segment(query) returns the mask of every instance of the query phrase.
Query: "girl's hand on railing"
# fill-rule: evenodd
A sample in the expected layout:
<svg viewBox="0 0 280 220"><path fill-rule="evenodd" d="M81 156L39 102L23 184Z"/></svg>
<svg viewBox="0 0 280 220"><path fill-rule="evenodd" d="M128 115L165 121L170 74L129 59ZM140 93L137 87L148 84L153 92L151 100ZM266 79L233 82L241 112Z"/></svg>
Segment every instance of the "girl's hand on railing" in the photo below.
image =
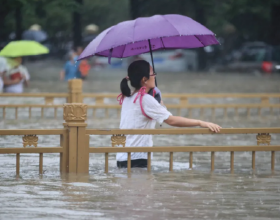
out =
<svg viewBox="0 0 280 220"><path fill-rule="evenodd" d="M207 128L208 128L212 131L218 133L216 132L220 132L220 128L222 128L218 125L210 122L200 121L200 127Z"/></svg>

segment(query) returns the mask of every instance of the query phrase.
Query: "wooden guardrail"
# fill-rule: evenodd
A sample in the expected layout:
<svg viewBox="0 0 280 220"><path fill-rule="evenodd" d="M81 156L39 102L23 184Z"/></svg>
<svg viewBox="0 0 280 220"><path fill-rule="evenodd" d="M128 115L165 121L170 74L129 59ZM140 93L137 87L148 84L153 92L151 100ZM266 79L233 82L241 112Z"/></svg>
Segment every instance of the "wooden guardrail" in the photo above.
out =
<svg viewBox="0 0 280 220"><path fill-rule="evenodd" d="M174 104L166 104L166 107L170 110L177 110L176 115L180 116L193 117L194 112L195 113L200 115L198 116L202 119L206 117L206 115L213 120L220 114L220 118L228 118L230 114L232 117L237 117L242 114L241 109L246 110L245 114L248 119L253 115L252 110L255 109L257 110L257 115L260 116L264 115L279 116L279 112L275 112L275 109L280 109L280 104L252 104L190 104L186 105ZM14 119L18 119L19 112L24 113L22 112L27 111L29 119L33 118L32 117L32 110L40 109L40 117L45 118L46 109L53 109L53 117L57 118L58 109L62 109L64 105L54 105L34 104L30 105L20 104L0 104L0 109L2 109L2 119L6 119L8 109L10 114L14 114ZM88 110L91 110L92 118L110 118L110 111L116 111L112 114L118 116L116 117L120 117L120 113L121 107L119 104L97 104L93 105L88 105ZM97 117L97 110L104 110ZM263 110L269 110L269 114L267 113L262 113ZM222 114L219 110L223 111ZM185 113L182 112L185 110Z"/></svg>
<svg viewBox="0 0 280 220"><path fill-rule="evenodd" d="M212 121L218 113L219 109L223 111L223 113L219 112L223 118L229 117L229 113L232 116L237 117L241 114L240 110L245 109L247 118L250 118L251 115L253 115L251 110L257 109L257 115L259 116L263 115L262 110L265 109L269 110L269 114L265 113L266 117L268 114L272 116L280 113L277 112L275 113L274 109L280 109L280 104L271 104L267 105L255 104L207 104L203 105L199 104L189 105L183 106L174 104L166 105L169 110L177 110L177 115L192 117L194 113L198 113L200 118L203 119L208 112L208 116L211 115ZM46 116L44 114L47 109L53 109L53 117L57 119L57 113L58 109L62 109L64 105L48 105L36 104L32 105L14 104L8 104L6 105L0 105L0 108L2 108L2 118L5 119L6 115L8 109L13 109L14 118L18 120L19 108L21 113L24 112L24 109L28 111L29 118L32 118L32 109L41 109L40 114L42 119ZM118 111L112 114L120 116L121 106L117 104L115 105L97 104L95 105L89 105L88 107L89 111L91 109L93 118L109 118L109 111L113 110ZM96 113L98 109L104 110L102 114L100 112L97 117ZM186 110L185 114L182 113L182 110Z"/></svg>
<svg viewBox="0 0 280 220"><path fill-rule="evenodd" d="M0 148L0 154L16 154L16 172L19 176L20 165L19 162L20 154L25 153L39 153L39 171L42 175L43 167L43 153L60 153L60 171L63 173L89 173L89 153L105 153L105 172L108 172L108 167L109 153L124 152L128 153L128 167L127 171L131 172L131 152L147 152L148 158L148 171L151 171L151 152L169 152L169 170L173 171L173 152L189 152L189 163L191 169L193 162L193 153L198 152L211 152L211 170L214 171L215 157L215 152L229 152L231 160L230 165L231 171L234 172L234 152L241 151L248 151L252 152L252 169L255 169L255 160L256 152L261 151L271 151L271 169L275 170L275 152L280 150L280 145L271 145L271 134L280 135L280 128L234 128L221 129L221 133L215 134L207 129L142 129L128 130L114 129L110 130L86 129L87 124L85 122L87 118L87 105L80 103L69 103L64 105L64 110L63 115L65 122L62 129L14 130L0 130L0 137L4 135L23 135L23 148ZM125 147L126 135L136 135L134 134L147 135L184 135L199 134L206 135L237 134L256 134L256 144L239 146L225 145L227 146L166 146L144 147ZM40 145L37 135L60 135L60 142L59 147L41 147L36 145ZM90 135L111 135L111 147L102 147L96 146L90 147L89 138ZM114 147L120 145L124 147ZM29 145L32 147L27 147Z"/></svg>
<svg viewBox="0 0 280 220"><path fill-rule="evenodd" d="M227 118L229 114L236 116L240 115L240 109L246 109L246 114L249 119L252 113L251 109L257 109L257 115L261 116L263 110L269 110L269 115L279 115L279 111L275 112L275 109L280 109L280 94L273 93L247 94L228 93L226 94L163 94L163 99L167 108L171 110L176 110L178 115L192 117L193 113L199 112L200 117L202 118L211 110L210 116L214 119L218 111L223 110L222 117ZM99 118L109 118L109 111L113 109L117 111L117 116L119 116L121 107L117 102L111 102L114 104L106 104L105 99L116 99L118 94L106 93L94 93L90 94L88 93L82 94L82 81L78 79L68 81L68 93L61 93L21 94L0 93L0 99L4 97L17 97L44 98L44 104L2 104L0 100L0 109L2 109L2 118L5 119L7 110L14 109L14 118L18 120L19 108L22 111L27 108L29 113L29 118L32 118L32 109L41 109L41 118L45 117L44 113L46 109L53 109L54 118L57 118L57 109L62 109L63 105L54 104L54 98L64 98L67 103L82 103L86 99L93 99L96 103L88 105L88 109L92 109L92 116L96 118L96 110L100 109L104 110L104 114L98 114ZM244 100L240 103L235 103L227 101L227 103L216 103L214 100L220 99L225 98ZM200 99L212 100L211 103L195 103ZM173 103L168 102L171 99ZM275 102L271 102L273 98ZM253 99L255 103L251 103ZM178 104L174 104L175 101Z"/></svg>
<svg viewBox="0 0 280 220"><path fill-rule="evenodd" d="M163 93L163 99L177 99L179 102L179 104L188 104L189 100L192 99L199 99L203 98L203 99L207 98L208 99L229 98L250 99L251 99L255 98L260 100L259 104L269 104L270 102L270 98L279 98L280 100L280 94L276 93L216 93L199 93L193 94L175 93L169 94ZM104 104L104 99L109 98L115 99L119 94L109 93L85 93L81 95L84 97L82 98L91 98L96 100L96 103L100 104Z"/></svg>
<svg viewBox="0 0 280 220"><path fill-rule="evenodd" d="M16 175L20 175L20 154L32 153L39 154L39 173L43 175L43 153L60 153L60 172L67 172L67 148L68 150L67 143L67 131L64 129L39 129L41 130L33 129L27 130L17 129L14 130L0 130L0 137L8 135L17 136L22 136L22 141L23 147L19 148L0 148L0 154L16 154ZM59 146L49 147L37 147L38 143L38 139L37 135L60 135L60 142Z"/></svg>
<svg viewBox="0 0 280 220"><path fill-rule="evenodd" d="M235 129L230 128L226 129L221 129L221 132L214 135L227 134L256 134L256 139L257 145L243 146L173 146L139 147L125 147L125 143L126 135L163 135L161 134L170 135L183 135L200 134L207 135L214 133L208 129L136 129L131 130L117 129L107 130L89 129L85 130L87 135L112 135L111 139L112 141L112 147L90 147L89 153L105 153L105 172L108 172L108 153L126 152L128 155L128 172L130 172L131 161L131 152L147 152L148 156L148 171L151 171L151 152L169 152L169 170L173 171L173 152L189 152L189 167L192 168L193 162L193 152L211 152L211 170L214 171L215 152L230 152L230 159L231 157L230 167L232 173L234 170L234 152L239 152L252 151L252 169L255 169L255 152L260 151L271 151L271 170L274 170L275 164L275 151L280 151L280 145L270 145L271 137L270 133L280 134L280 128L237 128ZM115 145L122 145L123 147L115 147ZM262 144L269 145L267 146L259 146Z"/></svg>

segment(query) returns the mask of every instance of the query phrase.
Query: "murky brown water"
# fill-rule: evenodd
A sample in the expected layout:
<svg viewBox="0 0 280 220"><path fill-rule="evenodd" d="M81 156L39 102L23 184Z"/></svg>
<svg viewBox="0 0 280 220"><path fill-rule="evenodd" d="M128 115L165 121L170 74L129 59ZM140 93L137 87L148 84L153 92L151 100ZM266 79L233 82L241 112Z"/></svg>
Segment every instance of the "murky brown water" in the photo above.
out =
<svg viewBox="0 0 280 220"><path fill-rule="evenodd" d="M59 175L59 157L55 154L44 154L44 175L39 176L39 157L35 154L21 154L21 173L20 178L15 178L15 155L0 155L0 219L280 219L280 152L276 152L275 173L270 172L270 152L256 152L256 172L251 171L251 152L235 153L235 173L230 175L230 153L215 153L215 171L210 173L210 153L194 153L194 168L189 170L188 153L174 153L174 172L168 172L169 161L169 153L156 153L152 162L152 173L147 173L145 169L132 169L131 175L127 175L126 169L118 169L115 165L115 155L110 153L109 168L109 174L104 174L104 154L90 155L90 171L88 176ZM261 76L234 74L228 75L190 74L179 73L173 74L162 73L158 78L159 84L163 92L201 93L206 92L279 92L280 76ZM256 144L255 134L249 135L177 135L173 136L159 135L154 137L154 146L181 145L248 145ZM8 110L7 115L8 120L0 121L0 129L55 128L62 128L62 112L58 111L58 121L52 118L53 110L46 111L45 115L48 119L40 120L40 109L32 111L33 118L28 120L28 110L21 110L18 121L13 120L14 110ZM29 66L33 77L32 87L26 91L31 92L67 92L67 84L54 81L59 70L56 63L52 66L47 68L41 63ZM275 109L273 117L263 110L263 117L259 118L256 113L252 112L252 117L247 119L241 109L239 119L230 115L226 120L219 116L219 111L215 121L223 127L279 127L279 111ZM84 85L84 92L118 92L120 78L126 74L120 71L112 73L106 71L94 73ZM112 111L109 119L88 118L88 128L117 128L120 120L116 118L116 113ZM0 138L0 147L22 147L21 136L6 136ZM59 142L59 136L39 136L39 146L56 146ZM111 137L101 136L90 136L90 145L109 146ZM1 103L44 103L41 99L8 99L1 99ZM280 135L272 134L271 144L280 144ZM216 101L238 102L242 100L226 99ZM212 100L202 99L200 103L210 102ZM56 100L55 103L63 103L63 100ZM98 112L97 117L101 116L102 112ZM273 100L276 104L280 100ZM89 99L87 103L94 102ZM198 113L193 116L198 117ZM255 102L260 100L251 100Z"/></svg>

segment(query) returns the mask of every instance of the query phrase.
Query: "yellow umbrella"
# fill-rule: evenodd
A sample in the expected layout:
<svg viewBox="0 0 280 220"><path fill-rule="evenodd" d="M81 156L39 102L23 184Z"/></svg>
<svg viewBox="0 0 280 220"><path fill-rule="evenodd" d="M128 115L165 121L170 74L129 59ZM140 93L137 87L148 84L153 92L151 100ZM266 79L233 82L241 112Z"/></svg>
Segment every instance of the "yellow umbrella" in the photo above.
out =
<svg viewBox="0 0 280 220"><path fill-rule="evenodd" d="M36 55L45 54L49 53L49 49L41 44L35 41L22 40L20 41L13 41L11 42L3 48L0 52L0 56L11 57L16 57L29 56Z"/></svg>

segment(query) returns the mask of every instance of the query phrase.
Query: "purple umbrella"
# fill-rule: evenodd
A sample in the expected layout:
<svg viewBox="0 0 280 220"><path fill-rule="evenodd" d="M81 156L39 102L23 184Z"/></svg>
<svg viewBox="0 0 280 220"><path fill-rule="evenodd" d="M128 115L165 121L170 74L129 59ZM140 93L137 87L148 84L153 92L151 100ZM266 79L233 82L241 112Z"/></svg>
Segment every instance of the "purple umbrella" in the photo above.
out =
<svg viewBox="0 0 280 220"><path fill-rule="evenodd" d="M214 33L199 23L188 17L174 14L168 15L157 15L150 17L142 17L134 20L126 21L120 23L105 30L96 37L85 49L79 57L79 59L87 58L95 55L100 56L122 58L158 50L163 49L193 48L202 47L219 43L215 37Z"/></svg>
<svg viewBox="0 0 280 220"><path fill-rule="evenodd" d="M100 56L109 57L108 61L110 64L111 57L119 58L123 58L150 52L154 72L155 72L152 51L163 49L173 49L194 48L207 46L219 43L215 37L215 34L201 24L186 16L174 14L170 14L168 15L157 15L150 17L143 17L128 21L122 22L105 30L96 37L85 49L79 57L78 60L94 56Z"/></svg>

